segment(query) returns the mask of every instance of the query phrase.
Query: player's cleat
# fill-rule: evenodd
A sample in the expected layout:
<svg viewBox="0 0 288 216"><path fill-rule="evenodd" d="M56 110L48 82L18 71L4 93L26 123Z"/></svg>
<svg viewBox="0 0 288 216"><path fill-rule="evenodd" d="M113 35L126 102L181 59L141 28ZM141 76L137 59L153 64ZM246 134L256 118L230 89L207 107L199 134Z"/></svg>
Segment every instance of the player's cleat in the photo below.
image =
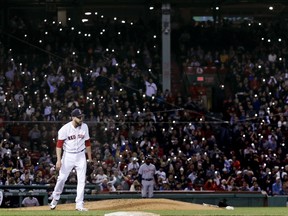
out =
<svg viewBox="0 0 288 216"><path fill-rule="evenodd" d="M53 210L56 208L58 201L59 200L52 199L51 203L50 204L50 209Z"/></svg>
<svg viewBox="0 0 288 216"><path fill-rule="evenodd" d="M88 211L88 209L87 208L81 207L82 208L77 208L74 210L81 211Z"/></svg>

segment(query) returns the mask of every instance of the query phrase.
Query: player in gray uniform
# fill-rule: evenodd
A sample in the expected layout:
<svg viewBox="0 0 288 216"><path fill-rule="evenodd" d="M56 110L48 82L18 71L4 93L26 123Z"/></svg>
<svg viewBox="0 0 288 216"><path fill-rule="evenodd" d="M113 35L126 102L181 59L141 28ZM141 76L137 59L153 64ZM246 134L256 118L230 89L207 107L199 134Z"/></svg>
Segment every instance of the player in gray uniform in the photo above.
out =
<svg viewBox="0 0 288 216"><path fill-rule="evenodd" d="M141 192L142 198L152 198L154 193L154 184L157 183L156 168L154 164L152 164L152 158L149 154L146 158L145 163L143 163L140 167L138 171L139 181L142 185L142 189Z"/></svg>

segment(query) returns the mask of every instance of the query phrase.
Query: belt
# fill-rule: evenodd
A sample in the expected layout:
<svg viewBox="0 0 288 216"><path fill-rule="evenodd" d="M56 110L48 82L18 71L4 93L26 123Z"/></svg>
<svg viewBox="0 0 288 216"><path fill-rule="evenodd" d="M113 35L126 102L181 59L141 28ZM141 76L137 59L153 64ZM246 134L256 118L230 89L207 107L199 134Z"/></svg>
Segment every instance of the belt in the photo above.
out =
<svg viewBox="0 0 288 216"><path fill-rule="evenodd" d="M154 179L150 178L151 179L146 179L142 178L142 180L148 181L152 181Z"/></svg>
<svg viewBox="0 0 288 216"><path fill-rule="evenodd" d="M67 153L76 154L83 152L85 149L85 147L83 150L76 152L70 152L66 151Z"/></svg>

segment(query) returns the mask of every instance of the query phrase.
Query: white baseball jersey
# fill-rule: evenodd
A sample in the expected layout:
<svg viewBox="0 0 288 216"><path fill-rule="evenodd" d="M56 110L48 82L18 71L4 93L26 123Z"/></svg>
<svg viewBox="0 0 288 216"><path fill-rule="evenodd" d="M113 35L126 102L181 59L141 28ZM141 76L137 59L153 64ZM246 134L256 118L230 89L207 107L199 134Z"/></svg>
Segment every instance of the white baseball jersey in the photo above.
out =
<svg viewBox="0 0 288 216"><path fill-rule="evenodd" d="M69 122L62 126L58 133L58 140L65 140L63 146L63 150L67 152L74 153L80 152L84 150L85 148L85 140L86 140L90 139L89 134L89 132L87 124L83 123L79 126L76 128L72 125L72 122Z"/></svg>

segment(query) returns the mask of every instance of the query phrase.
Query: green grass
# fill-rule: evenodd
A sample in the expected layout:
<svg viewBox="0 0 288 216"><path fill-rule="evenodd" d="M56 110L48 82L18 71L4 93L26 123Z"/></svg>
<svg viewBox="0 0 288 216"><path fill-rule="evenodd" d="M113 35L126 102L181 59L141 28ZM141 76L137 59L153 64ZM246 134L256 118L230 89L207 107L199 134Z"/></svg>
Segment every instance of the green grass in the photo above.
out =
<svg viewBox="0 0 288 216"><path fill-rule="evenodd" d="M288 208L284 207L257 207L251 208L237 207L233 210L203 210L183 211L170 211L172 210L167 211L163 210L159 211L146 211L151 212L158 214L162 216L191 216L195 215L208 216L237 216L284 216L288 215ZM14 209L0 209L0 215L7 216L65 216L76 216L80 215L87 216L103 216L108 213L114 212L116 211L107 211L91 210L87 212L67 211L63 211L57 210L53 211L49 210L35 210L29 211L27 210L21 211Z"/></svg>

